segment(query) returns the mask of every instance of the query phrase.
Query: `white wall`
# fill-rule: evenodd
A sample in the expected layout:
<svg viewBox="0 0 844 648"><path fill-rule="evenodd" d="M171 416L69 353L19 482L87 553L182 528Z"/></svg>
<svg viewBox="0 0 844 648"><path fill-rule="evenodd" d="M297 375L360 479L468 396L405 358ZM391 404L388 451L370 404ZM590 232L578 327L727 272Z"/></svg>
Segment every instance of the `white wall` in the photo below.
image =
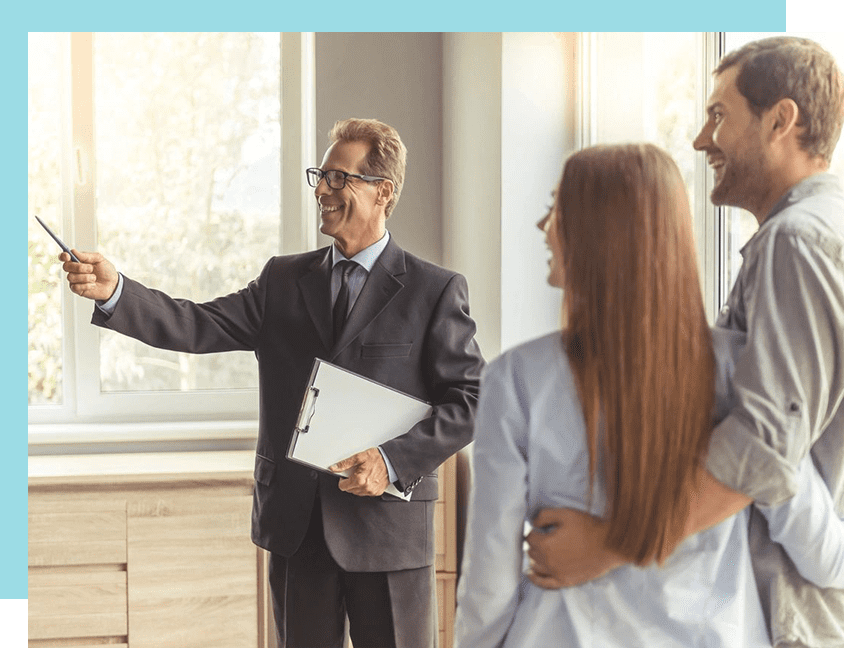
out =
<svg viewBox="0 0 844 648"><path fill-rule="evenodd" d="M491 359L510 346L559 327L561 292L547 286L547 257L542 234L534 225L544 215L565 157L576 145L574 39L548 34L494 34L460 33L443 35L443 240L445 265L464 273L469 283L472 314L478 325L477 339L486 358ZM465 532L467 499L471 481L470 452L469 447L458 453L458 558L462 560L462 542Z"/></svg>
<svg viewBox="0 0 844 648"><path fill-rule="evenodd" d="M576 143L576 100L575 43L573 37L554 33L508 33L503 36L502 74L502 110L501 167L502 183L501 216L501 350L560 327L562 291L547 285L548 257L542 232L535 225L546 214L561 173L564 159L574 150Z"/></svg>
<svg viewBox="0 0 844 648"><path fill-rule="evenodd" d="M478 338L486 358L492 358L503 349L559 327L561 292L546 285L547 257L541 232L534 226L546 211L566 157L576 144L574 38L559 34L515 33L496 34L460 33L443 36L443 198L445 263L468 276L472 310L479 327Z"/></svg>

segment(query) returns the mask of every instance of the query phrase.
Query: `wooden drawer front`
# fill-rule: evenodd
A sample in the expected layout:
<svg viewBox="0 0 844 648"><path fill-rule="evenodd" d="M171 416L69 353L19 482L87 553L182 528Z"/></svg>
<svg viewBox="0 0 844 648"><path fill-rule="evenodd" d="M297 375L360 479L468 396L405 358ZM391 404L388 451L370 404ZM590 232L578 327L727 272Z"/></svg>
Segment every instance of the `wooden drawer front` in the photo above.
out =
<svg viewBox="0 0 844 648"><path fill-rule="evenodd" d="M453 641L453 629L456 605L456 575L451 573L437 573L437 582L438 620L440 648L451 648Z"/></svg>
<svg viewBox="0 0 844 648"><path fill-rule="evenodd" d="M29 570L29 640L68 637L82 637L127 636L127 604L126 595L127 575L125 571L58 571L50 570Z"/></svg>
<svg viewBox="0 0 844 648"><path fill-rule="evenodd" d="M250 541L251 497L223 497L211 499L174 496L168 499L138 501L129 505L128 588L131 648L226 648L258 645L258 588L256 584L259 574L258 549Z"/></svg>
<svg viewBox="0 0 844 648"><path fill-rule="evenodd" d="M46 502L30 501L29 521L29 566L45 566L95 564L126 564L126 504L120 501L96 503L84 502Z"/></svg>

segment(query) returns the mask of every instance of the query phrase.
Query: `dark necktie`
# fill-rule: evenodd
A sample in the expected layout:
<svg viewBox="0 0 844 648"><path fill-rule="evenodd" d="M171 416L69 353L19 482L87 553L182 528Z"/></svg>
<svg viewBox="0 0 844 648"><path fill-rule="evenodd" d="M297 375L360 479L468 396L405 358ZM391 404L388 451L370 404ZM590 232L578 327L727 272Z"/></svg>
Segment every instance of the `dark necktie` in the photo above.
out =
<svg viewBox="0 0 844 648"><path fill-rule="evenodd" d="M341 274L341 285L333 309L333 334L335 344L339 337L346 320L349 302L350 293L349 286L349 277L351 273L358 264L349 260L344 260L337 263L338 268Z"/></svg>

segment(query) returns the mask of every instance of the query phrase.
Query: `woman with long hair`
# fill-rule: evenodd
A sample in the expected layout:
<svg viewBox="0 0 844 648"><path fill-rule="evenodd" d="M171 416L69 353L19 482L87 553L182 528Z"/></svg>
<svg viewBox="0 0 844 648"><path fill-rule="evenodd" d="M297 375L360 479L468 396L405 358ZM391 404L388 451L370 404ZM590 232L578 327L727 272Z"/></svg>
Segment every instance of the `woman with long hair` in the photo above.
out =
<svg viewBox="0 0 844 648"><path fill-rule="evenodd" d="M652 144L592 147L567 159L551 210L540 223L551 251L549 283L564 289L562 330L510 349L489 365L482 382L472 462L472 486L463 567L458 592L456 639L461 648L492 646L616 647L770 646L750 562L744 511L682 542L690 503L712 428L716 361L702 302L688 198L679 171L669 155ZM603 519L608 526L607 546L631 563L583 586L543 591L525 578L524 530L536 511L545 507L571 507Z"/></svg>

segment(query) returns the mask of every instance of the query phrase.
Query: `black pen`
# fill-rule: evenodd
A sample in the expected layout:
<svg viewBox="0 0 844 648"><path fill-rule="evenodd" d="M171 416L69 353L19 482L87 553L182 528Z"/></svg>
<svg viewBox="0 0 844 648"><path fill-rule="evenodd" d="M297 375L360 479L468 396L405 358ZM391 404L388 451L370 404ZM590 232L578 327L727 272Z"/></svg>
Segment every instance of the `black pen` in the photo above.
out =
<svg viewBox="0 0 844 648"><path fill-rule="evenodd" d="M67 252L70 256L73 261L77 263L82 263L75 255L67 245L36 215L35 216L36 219L52 238L56 241L63 251Z"/></svg>

